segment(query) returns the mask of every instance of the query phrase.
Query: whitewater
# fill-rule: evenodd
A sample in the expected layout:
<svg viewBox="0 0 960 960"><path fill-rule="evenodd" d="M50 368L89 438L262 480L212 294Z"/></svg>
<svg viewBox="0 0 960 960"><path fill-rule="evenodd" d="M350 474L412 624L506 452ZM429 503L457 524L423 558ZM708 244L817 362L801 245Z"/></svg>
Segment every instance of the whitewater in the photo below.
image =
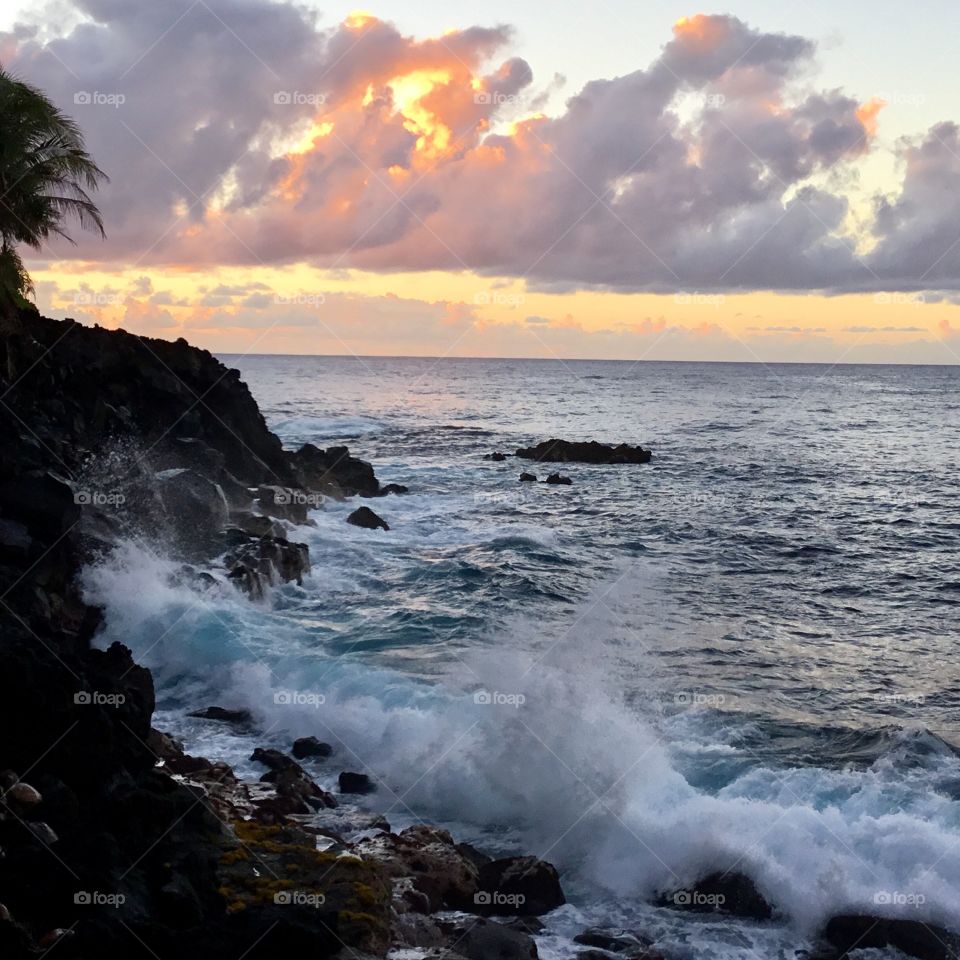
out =
<svg viewBox="0 0 960 960"><path fill-rule="evenodd" d="M409 484L412 493L372 504L391 524L390 532L360 530L344 523L354 504L327 502L294 537L309 544L313 573L253 604L226 584L203 589L181 582L178 563L155 544L130 541L83 575L86 597L106 609L106 628L97 643L125 642L154 674L160 704L154 725L184 739L189 752L226 761L252 777L251 749L313 734L335 745L336 761L310 767L321 786L332 788L340 769L365 769L382 785L361 803L397 827L426 819L491 852L531 852L558 865L570 903L547 917L541 955L569 957L569 939L588 923L638 928L675 956L793 956L833 914L857 912L955 924L960 901L960 680L956 655L959 572L956 472L956 369L509 361L225 357L241 370L272 427L286 443L340 444L373 463L382 481ZM560 489L517 484L521 464L485 462L482 457L552 436L644 444L655 452L649 467L567 467L575 485ZM780 913L770 924L678 913L650 902L715 870L745 872ZM250 709L256 725L248 732L189 718L187 712L213 703Z"/></svg>

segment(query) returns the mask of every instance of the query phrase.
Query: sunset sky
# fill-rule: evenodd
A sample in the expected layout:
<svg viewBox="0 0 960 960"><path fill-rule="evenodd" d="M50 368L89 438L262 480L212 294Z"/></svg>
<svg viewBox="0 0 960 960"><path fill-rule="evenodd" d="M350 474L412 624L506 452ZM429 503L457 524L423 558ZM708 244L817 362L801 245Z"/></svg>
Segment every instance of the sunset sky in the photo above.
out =
<svg viewBox="0 0 960 960"><path fill-rule="evenodd" d="M960 135L954 47L960 8L943 0L927 0L915 17L901 3L809 0L801 6L746 0L702 13L685 3L601 0L597 3L385 1L363 12L346 3L293 4L255 0L62 0L0 8L0 63L45 91L80 123L93 156L112 179L99 194L108 240L75 231L76 247L60 242L28 258L41 310L166 338L182 337L220 352L855 362L960 363Z"/></svg>

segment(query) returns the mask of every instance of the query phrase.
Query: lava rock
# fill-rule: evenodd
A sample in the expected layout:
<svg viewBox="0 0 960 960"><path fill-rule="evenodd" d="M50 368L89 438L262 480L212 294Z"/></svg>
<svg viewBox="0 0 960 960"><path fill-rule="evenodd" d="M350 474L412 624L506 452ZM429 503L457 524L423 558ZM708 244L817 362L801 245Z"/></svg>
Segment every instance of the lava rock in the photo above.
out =
<svg viewBox="0 0 960 960"><path fill-rule="evenodd" d="M485 455L484 459L489 461L498 462L502 462L507 459L507 455L501 452L495 452L491 454Z"/></svg>
<svg viewBox="0 0 960 960"><path fill-rule="evenodd" d="M521 448L516 451L516 456L520 458L552 463L575 462L597 465L614 464L646 464L653 458L651 452L640 447L621 444L614 447L593 441L585 442L574 442L557 439L549 439L529 448Z"/></svg>
<svg viewBox="0 0 960 960"><path fill-rule="evenodd" d="M399 495L403 495L409 493L409 488L404 485L394 483L390 483L381 487L377 495L380 496L386 496L390 494Z"/></svg>
<svg viewBox="0 0 960 960"><path fill-rule="evenodd" d="M536 943L529 935L489 920L473 920L452 929L451 947L469 960L537 960L538 954Z"/></svg>
<svg viewBox="0 0 960 960"><path fill-rule="evenodd" d="M652 942L628 931L620 929L611 930L600 928L588 928L574 938L574 942L586 946L613 953L640 956Z"/></svg>
<svg viewBox="0 0 960 960"><path fill-rule="evenodd" d="M389 532L390 527L383 519L376 514L368 507L362 506L357 509L350 514L347 519L347 523L359 527L366 529L382 529Z"/></svg>
<svg viewBox="0 0 960 960"><path fill-rule="evenodd" d="M918 920L891 919L862 915L842 915L831 918L824 931L825 938L844 955L853 950L894 947L906 954L924 960L955 960L960 950L960 935Z"/></svg>
<svg viewBox="0 0 960 960"><path fill-rule="evenodd" d="M340 773L338 780L340 792L344 794L368 794L374 792L376 788L368 775L354 772L345 771Z"/></svg>
<svg viewBox="0 0 960 960"><path fill-rule="evenodd" d="M298 738L292 745L292 753L295 758L300 759L304 759L312 757L328 758L334 750L330 744L320 741L314 736Z"/></svg>
<svg viewBox="0 0 960 960"><path fill-rule="evenodd" d="M478 890L471 912L487 915L501 915L534 916L546 913L566 903L556 868L551 864L531 856L496 859L480 867L477 880Z"/></svg>
<svg viewBox="0 0 960 960"><path fill-rule="evenodd" d="M295 474L304 488L326 494L337 499L355 495L368 496L377 496L381 487L371 464L351 456L347 446L331 447L324 451L309 442L289 456Z"/></svg>
<svg viewBox="0 0 960 960"><path fill-rule="evenodd" d="M252 719L250 711L243 709L230 709L215 705L198 710L189 712L187 716L202 719L213 720L242 725L250 723Z"/></svg>
<svg viewBox="0 0 960 960"><path fill-rule="evenodd" d="M739 873L725 873L717 872L702 879L688 889L675 890L659 898L658 905L680 910L703 912L718 912L758 920L770 919L774 911L749 877Z"/></svg>
<svg viewBox="0 0 960 960"><path fill-rule="evenodd" d="M288 521L295 524L302 524L306 522L308 509L312 502L305 491L297 489L272 485L260 485L258 492L258 501L261 511L268 516Z"/></svg>
<svg viewBox="0 0 960 960"><path fill-rule="evenodd" d="M552 485L572 485L572 480L571 478L555 473L548 476L545 482Z"/></svg>
<svg viewBox="0 0 960 960"><path fill-rule="evenodd" d="M537 482L537 476L526 472L520 473L519 482Z"/></svg>

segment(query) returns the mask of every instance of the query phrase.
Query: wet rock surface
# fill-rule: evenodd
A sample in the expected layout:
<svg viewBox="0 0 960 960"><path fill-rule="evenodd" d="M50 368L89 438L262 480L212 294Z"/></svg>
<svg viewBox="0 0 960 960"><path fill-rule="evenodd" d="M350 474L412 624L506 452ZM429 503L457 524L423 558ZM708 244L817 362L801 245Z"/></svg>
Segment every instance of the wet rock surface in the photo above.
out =
<svg viewBox="0 0 960 960"><path fill-rule="evenodd" d="M632 446L624 443L614 446L603 444L596 441L582 442L574 442L558 439L551 439L527 448L521 448L516 451L516 457L547 463L573 462L597 465L632 464L646 464L653 458L651 452L638 446Z"/></svg>

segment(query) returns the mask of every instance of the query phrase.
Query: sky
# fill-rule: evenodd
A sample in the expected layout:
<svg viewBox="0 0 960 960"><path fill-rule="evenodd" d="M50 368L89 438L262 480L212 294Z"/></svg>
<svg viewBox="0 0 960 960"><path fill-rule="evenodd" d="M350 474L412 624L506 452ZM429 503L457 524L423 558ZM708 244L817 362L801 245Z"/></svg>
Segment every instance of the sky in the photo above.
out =
<svg viewBox="0 0 960 960"><path fill-rule="evenodd" d="M960 26L960 8L943 0L925 0L920 17L905 13L903 3L807 0L802 6L743 0L707 10L668 0L599 3L386 1L360 11L352 3L294 4L269 0L60 0L19 6L0 0L0 64L49 94L83 128L89 150L111 179L98 193L108 239L72 230L76 245L58 241L26 257L43 311L168 339L180 336L219 352L775 361L960 363L960 133L951 41Z"/></svg>

